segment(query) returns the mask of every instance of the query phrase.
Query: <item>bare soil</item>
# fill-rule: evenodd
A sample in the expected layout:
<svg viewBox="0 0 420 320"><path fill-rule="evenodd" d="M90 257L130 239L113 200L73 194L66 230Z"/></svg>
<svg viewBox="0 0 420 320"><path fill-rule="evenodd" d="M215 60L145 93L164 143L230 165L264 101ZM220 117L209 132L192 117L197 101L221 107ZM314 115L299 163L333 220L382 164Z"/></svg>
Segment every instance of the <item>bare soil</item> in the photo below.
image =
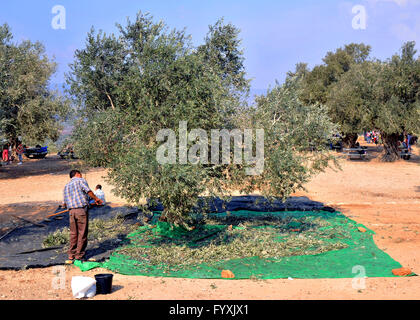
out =
<svg viewBox="0 0 420 320"><path fill-rule="evenodd" d="M344 158L340 159L341 170L329 169L320 174L305 186L307 190L294 194L307 196L313 200L320 201L341 211L349 217L375 231L374 240L378 247L386 252L393 258L420 275L420 179L420 158L418 149L414 148L415 157L408 161L399 160L393 163L381 163L378 156L381 149L369 145L370 160L364 161L351 161ZM114 274L112 294L94 296L93 300L108 299L113 300L200 299L204 300L223 299L404 299L420 299L420 277L384 278L367 278L365 289L352 288L353 279L318 279L238 280L240 281L158 278ZM62 160L54 155L42 160L28 160L21 166L13 165L0 167L0 224L10 221L12 214L22 217L28 217L34 221L39 220L55 210L62 199L62 189L67 181L72 162ZM89 276L108 271L99 269L83 272L73 266L57 267L16 271L0 271L0 299L73 299L70 285L72 277L78 275ZM112 195L110 191L112 187L104 181L105 171L98 169L87 172L85 176L92 188L99 183L103 186L108 201L116 206L126 203L121 199ZM57 273L65 275L64 287L60 290Z"/></svg>

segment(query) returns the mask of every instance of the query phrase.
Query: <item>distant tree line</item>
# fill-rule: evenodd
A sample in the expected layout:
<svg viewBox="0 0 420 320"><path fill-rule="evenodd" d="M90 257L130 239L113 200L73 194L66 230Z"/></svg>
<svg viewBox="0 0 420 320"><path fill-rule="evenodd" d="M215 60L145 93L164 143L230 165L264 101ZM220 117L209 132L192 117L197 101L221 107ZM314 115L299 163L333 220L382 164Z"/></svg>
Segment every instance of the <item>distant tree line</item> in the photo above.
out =
<svg viewBox="0 0 420 320"><path fill-rule="evenodd" d="M376 130L380 132L384 148L383 161L394 161L399 158L398 141L400 136L405 132L417 135L420 131L420 58L416 57L415 42L407 42L401 47L401 52L384 61L370 58L371 47L364 44L350 44L328 53L323 60L324 64L314 67L310 72L306 72L304 89L300 98L307 103L319 103L325 105L332 121L339 126L345 145L349 147L354 147L359 133L364 131Z"/></svg>

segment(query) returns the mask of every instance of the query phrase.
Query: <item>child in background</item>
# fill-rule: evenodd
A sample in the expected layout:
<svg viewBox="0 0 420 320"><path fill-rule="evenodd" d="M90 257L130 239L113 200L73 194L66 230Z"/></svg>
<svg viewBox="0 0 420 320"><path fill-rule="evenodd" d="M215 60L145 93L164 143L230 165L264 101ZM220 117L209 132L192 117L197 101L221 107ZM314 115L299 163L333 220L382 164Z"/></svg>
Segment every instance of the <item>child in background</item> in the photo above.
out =
<svg viewBox="0 0 420 320"><path fill-rule="evenodd" d="M102 186L98 184L96 187L94 192L95 196L102 200L104 206L105 202L105 195L103 191L102 190ZM90 204L93 205L95 204L95 202L94 200L90 200Z"/></svg>
<svg viewBox="0 0 420 320"><path fill-rule="evenodd" d="M105 204L106 200L105 199L105 195L103 191L102 190L102 186L98 184L95 189L95 190L94 194L100 199L101 199L104 204Z"/></svg>

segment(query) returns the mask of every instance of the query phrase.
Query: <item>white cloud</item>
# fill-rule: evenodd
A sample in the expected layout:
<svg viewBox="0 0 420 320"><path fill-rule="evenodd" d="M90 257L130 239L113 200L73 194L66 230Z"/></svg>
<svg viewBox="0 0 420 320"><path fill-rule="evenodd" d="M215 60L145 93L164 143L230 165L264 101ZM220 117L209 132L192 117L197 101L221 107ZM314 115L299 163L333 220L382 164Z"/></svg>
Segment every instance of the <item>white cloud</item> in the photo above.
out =
<svg viewBox="0 0 420 320"><path fill-rule="evenodd" d="M377 23L378 25L383 24L383 27L388 29L391 35L402 41L414 41L419 42L420 38L420 9L419 11L420 0L364 0L369 6L368 12L371 12L374 17L373 23Z"/></svg>
<svg viewBox="0 0 420 320"><path fill-rule="evenodd" d="M418 40L418 36L415 30L414 30L405 24L400 23L391 26L391 32L399 39L405 42L405 41L409 41Z"/></svg>
<svg viewBox="0 0 420 320"><path fill-rule="evenodd" d="M372 5L376 5L377 3L384 2L392 2L398 5L399 6L404 7L407 5L416 5L420 4L420 0L367 0L368 3Z"/></svg>

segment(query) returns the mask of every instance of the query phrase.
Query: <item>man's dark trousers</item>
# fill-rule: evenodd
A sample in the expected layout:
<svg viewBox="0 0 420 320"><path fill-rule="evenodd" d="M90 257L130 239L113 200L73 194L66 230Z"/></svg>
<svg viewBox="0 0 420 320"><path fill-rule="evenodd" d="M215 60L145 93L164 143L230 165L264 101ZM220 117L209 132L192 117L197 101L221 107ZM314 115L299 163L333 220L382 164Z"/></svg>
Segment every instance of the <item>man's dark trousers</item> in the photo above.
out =
<svg viewBox="0 0 420 320"><path fill-rule="evenodd" d="M68 253L70 259L76 259L76 260L84 258L85 253L87 245L88 229L88 211L87 206L83 208L69 209L70 225L70 245Z"/></svg>

